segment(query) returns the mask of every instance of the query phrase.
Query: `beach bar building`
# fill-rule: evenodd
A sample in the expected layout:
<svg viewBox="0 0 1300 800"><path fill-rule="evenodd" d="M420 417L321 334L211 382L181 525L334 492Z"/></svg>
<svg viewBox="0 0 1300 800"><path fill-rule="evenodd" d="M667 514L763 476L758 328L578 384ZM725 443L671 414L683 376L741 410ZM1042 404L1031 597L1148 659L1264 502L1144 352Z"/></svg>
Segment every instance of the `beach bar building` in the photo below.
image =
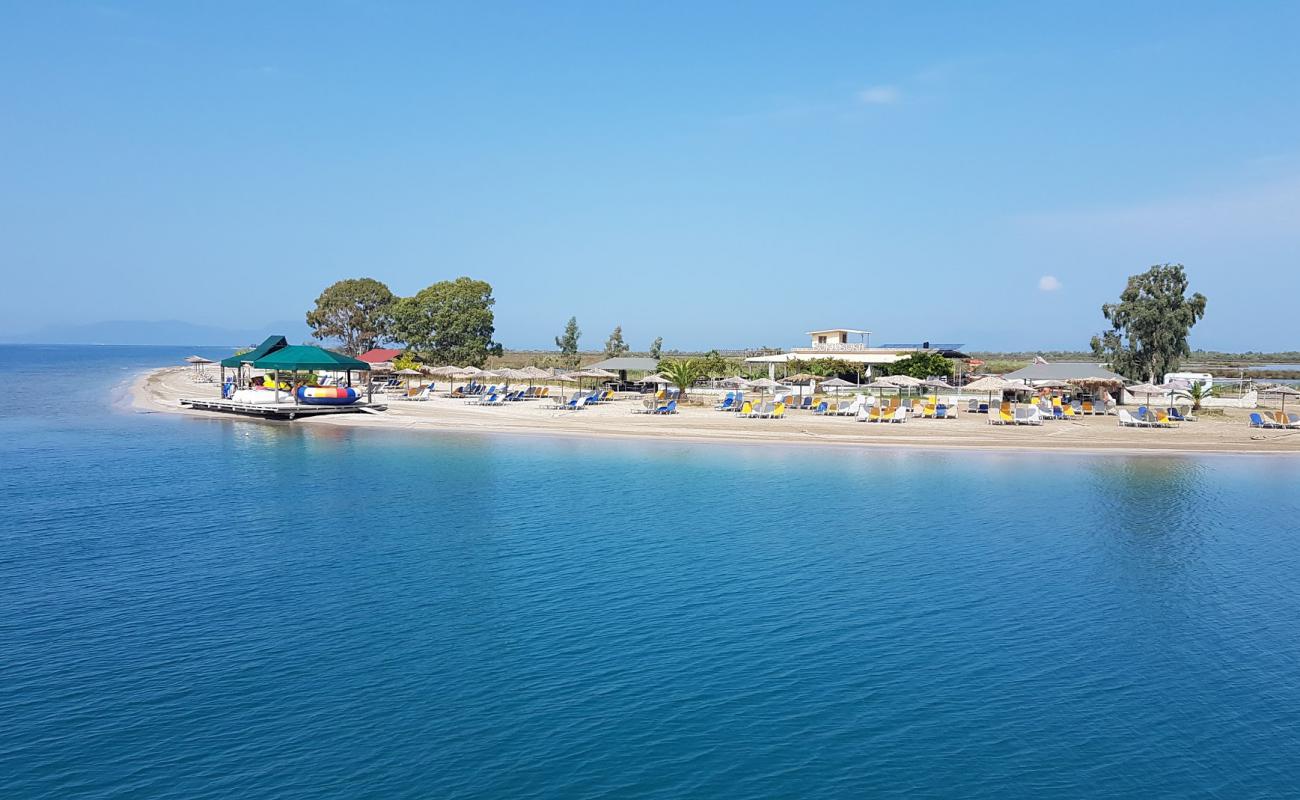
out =
<svg viewBox="0 0 1300 800"><path fill-rule="evenodd" d="M1011 381L1020 380L1029 385L1061 383L1073 384L1088 396L1099 397L1108 394L1122 401L1121 389L1126 380L1120 375L1095 362L1044 362L1040 361L1023 368L1006 374L1004 378Z"/></svg>
<svg viewBox="0 0 1300 800"><path fill-rule="evenodd" d="M659 359L648 357L619 356L606 359L584 367L584 369L599 369L617 373L620 383L628 383L628 372L653 373L658 370Z"/></svg>
<svg viewBox="0 0 1300 800"><path fill-rule="evenodd" d="M371 365L371 370L385 372L392 371L392 361L403 354L404 350L391 348L373 348L357 356L357 359L366 362Z"/></svg>
<svg viewBox="0 0 1300 800"><path fill-rule="evenodd" d="M960 352L961 344L933 344L926 342L911 344L888 344L872 347L870 343L871 331L847 328L836 328L810 331L805 334L810 337L809 346L792 348L789 352L745 358L746 363L767 365L769 378L775 379L777 366L795 361L807 361L817 359L835 359L849 363L865 365L865 375L871 377L875 366L890 364L918 353L937 353L945 357L963 359L968 356Z"/></svg>

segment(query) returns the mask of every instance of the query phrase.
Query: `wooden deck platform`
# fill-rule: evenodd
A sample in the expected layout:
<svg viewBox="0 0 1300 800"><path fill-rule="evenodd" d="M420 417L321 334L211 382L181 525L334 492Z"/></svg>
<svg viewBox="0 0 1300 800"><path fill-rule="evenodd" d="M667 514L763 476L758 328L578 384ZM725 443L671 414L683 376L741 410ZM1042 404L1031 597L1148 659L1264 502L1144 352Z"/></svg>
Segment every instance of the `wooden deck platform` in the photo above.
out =
<svg viewBox="0 0 1300 800"><path fill-rule="evenodd" d="M311 405L288 402L284 403L268 403L250 404L215 398L181 398L178 402L183 406L200 410L291 421L301 417L346 413L369 413L387 410L386 403L370 403L360 402L352 405L342 406Z"/></svg>

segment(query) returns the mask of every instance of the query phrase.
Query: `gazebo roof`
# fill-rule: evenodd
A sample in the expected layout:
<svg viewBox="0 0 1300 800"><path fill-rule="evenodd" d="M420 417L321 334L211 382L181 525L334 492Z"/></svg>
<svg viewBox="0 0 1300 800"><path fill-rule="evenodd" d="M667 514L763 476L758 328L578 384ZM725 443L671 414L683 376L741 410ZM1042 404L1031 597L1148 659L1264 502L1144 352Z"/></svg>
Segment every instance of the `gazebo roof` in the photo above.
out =
<svg viewBox="0 0 1300 800"><path fill-rule="evenodd" d="M239 368L242 364L252 362L289 345L285 336L277 336L273 335L264 340L261 344L249 352L225 358L220 361L222 367Z"/></svg>
<svg viewBox="0 0 1300 800"><path fill-rule="evenodd" d="M284 347L251 363L254 368L266 370L285 370L340 371L348 370L367 371L371 370L371 365L363 361L319 347L306 345Z"/></svg>

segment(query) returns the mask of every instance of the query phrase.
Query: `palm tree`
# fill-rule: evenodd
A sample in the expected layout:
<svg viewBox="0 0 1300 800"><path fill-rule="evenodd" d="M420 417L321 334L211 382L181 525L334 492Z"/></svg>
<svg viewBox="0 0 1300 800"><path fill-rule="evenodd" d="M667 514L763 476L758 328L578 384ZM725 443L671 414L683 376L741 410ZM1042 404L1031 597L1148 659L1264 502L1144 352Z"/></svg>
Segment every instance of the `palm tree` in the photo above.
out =
<svg viewBox="0 0 1300 800"><path fill-rule="evenodd" d="M700 364L694 359L666 361L660 362L660 373L680 390L680 399L685 401L688 389L702 376L703 371Z"/></svg>
<svg viewBox="0 0 1300 800"><path fill-rule="evenodd" d="M1203 383L1197 382L1193 382L1188 390L1188 393L1192 401L1194 411L1200 410L1202 401L1208 394Z"/></svg>

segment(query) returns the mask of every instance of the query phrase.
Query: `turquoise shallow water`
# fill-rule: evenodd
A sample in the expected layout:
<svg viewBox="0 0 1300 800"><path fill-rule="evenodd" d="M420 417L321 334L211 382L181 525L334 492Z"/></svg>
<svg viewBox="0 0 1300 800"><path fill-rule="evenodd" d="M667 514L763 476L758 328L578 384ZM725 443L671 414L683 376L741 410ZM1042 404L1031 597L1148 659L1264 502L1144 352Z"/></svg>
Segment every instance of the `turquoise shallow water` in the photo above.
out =
<svg viewBox="0 0 1300 800"><path fill-rule="evenodd" d="M413 437L128 413L111 407L131 371L189 354L180 348L0 348L4 386L39 386L50 406L0 405L0 644L0 798L797 797L1287 797L1300 785L1300 461L1271 458L1155 458L833 450L487 437Z"/></svg>

